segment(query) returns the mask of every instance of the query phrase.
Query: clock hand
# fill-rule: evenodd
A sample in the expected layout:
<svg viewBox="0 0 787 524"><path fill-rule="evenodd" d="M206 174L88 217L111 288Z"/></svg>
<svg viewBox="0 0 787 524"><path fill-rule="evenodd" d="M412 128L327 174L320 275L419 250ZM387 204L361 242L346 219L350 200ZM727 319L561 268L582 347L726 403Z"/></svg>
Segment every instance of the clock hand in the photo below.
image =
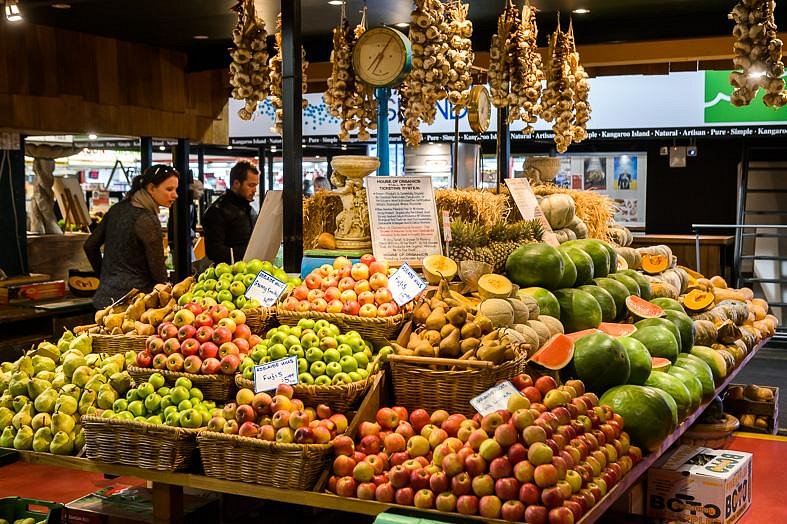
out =
<svg viewBox="0 0 787 524"><path fill-rule="evenodd" d="M381 63L388 46L393 42L394 38L392 37L385 45L375 59L370 66L370 72L373 73L376 71L378 65Z"/></svg>

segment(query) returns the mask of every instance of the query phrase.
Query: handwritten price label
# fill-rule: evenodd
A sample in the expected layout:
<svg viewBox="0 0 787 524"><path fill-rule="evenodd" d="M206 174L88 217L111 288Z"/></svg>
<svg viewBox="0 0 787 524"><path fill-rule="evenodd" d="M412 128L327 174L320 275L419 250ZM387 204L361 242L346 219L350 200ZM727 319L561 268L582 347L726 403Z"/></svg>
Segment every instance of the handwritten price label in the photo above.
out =
<svg viewBox="0 0 787 524"><path fill-rule="evenodd" d="M245 293L246 299L256 299L262 307L270 307L274 305L282 294L287 289L287 284L279 280L263 271L260 271Z"/></svg>
<svg viewBox="0 0 787 524"><path fill-rule="evenodd" d="M496 411L507 408L508 400L513 394L519 393L510 381L504 381L470 400L470 403L477 412L483 416L485 416Z"/></svg>
<svg viewBox="0 0 787 524"><path fill-rule="evenodd" d="M255 392L269 391L274 390L281 384L285 384L294 385L298 383L298 364L296 355L260 365L254 367L254 383Z"/></svg>
<svg viewBox="0 0 787 524"><path fill-rule="evenodd" d="M394 300L400 307L411 301L425 289L427 285L413 269L408 264L404 263L389 279L389 288L392 294Z"/></svg>

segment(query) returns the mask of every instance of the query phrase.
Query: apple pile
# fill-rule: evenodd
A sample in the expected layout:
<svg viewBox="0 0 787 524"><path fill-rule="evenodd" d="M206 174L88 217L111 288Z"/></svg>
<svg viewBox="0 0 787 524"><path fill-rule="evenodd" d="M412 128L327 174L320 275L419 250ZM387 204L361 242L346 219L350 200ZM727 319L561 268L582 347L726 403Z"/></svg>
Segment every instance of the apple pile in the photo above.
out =
<svg viewBox="0 0 787 524"><path fill-rule="evenodd" d="M148 380L127 391L125 397L115 400L111 409L105 410L102 414L103 418L126 420L134 420L152 424L186 428L195 428L204 427L210 418L212 410L216 407L214 402L204 400L203 394L199 388L193 387L192 383L187 377L179 377L172 388L165 386L165 378L159 373L153 373Z"/></svg>
<svg viewBox="0 0 787 524"><path fill-rule="evenodd" d="M570 524L577 521L617 483L642 456L641 450L630 444L629 435L622 431L623 419L606 406L599 406L595 394L584 392L582 381L572 381L560 387L547 375L534 381L523 373L512 380L521 393L509 398L507 409L471 418L438 410L430 414L422 408L409 412L403 407L384 407L377 411L375 421L360 423L357 443L348 437L337 437L334 441L333 475L329 478L328 489L337 495L485 517L535 524Z"/></svg>
<svg viewBox="0 0 787 524"><path fill-rule="evenodd" d="M399 307L394 301L388 285L388 277L393 271L387 261L375 259L374 255L366 254L361 257L359 262L354 264L347 258L342 256L335 259L332 265L325 264L313 270L304 280L302 284L295 287L282 305L284 310L302 312L312 311L317 312L341 313L368 318L393 316L399 313Z"/></svg>
<svg viewBox="0 0 787 524"><path fill-rule="evenodd" d="M343 414L334 414L329 406L321 404L314 408L304 406L301 400L293 398L293 387L282 383L277 388L273 397L265 392L255 393L251 389L243 388L236 393L236 403L228 403L221 409L215 409L208 424L208 430L281 443L312 444L325 444L347 431L348 419Z"/></svg>
<svg viewBox="0 0 787 524"><path fill-rule="evenodd" d="M288 291L301 283L301 279L297 277L289 277L283 268L277 267L272 262L253 259L247 262L239 261L233 264L221 263L207 269L198 276L196 284L184 295L177 302L181 306L195 299L210 298L230 310L238 308L252 308L261 306L256 300L245 298L246 291L261 270L288 285Z"/></svg>
<svg viewBox="0 0 787 524"><path fill-rule="evenodd" d="M292 356L298 357L298 380L300 384L331 385L356 382L366 379L373 370L373 356L372 345L363 339L358 332L352 331L342 334L337 326L325 320L301 319L295 327L284 325L270 329L263 340L252 348L249 354L243 356L239 369L244 379L253 380L254 366Z"/></svg>
<svg viewBox="0 0 787 524"><path fill-rule="evenodd" d="M136 366L143 368L150 368L195 374L234 374L239 368L242 356L248 354L250 349L261 342L261 337L252 334L250 328L245 324L246 318L245 314L241 309L229 310L219 303L204 310L198 302L189 302L175 314L172 322L164 322L158 327L157 334L148 337L145 349L137 353Z"/></svg>

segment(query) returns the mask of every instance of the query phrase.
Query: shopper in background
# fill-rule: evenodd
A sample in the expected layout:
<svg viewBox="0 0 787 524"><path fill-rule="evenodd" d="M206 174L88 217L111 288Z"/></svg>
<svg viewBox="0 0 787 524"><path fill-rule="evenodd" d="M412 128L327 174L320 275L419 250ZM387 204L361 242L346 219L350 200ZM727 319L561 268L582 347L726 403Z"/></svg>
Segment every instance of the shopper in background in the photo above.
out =
<svg viewBox="0 0 787 524"><path fill-rule="evenodd" d="M247 161L239 161L230 171L230 188L211 205L206 211L202 221L205 238L206 256L215 263L231 263L242 260L248 244L258 215L249 204L254 200L259 182L259 172L257 168Z"/></svg>
<svg viewBox="0 0 787 524"><path fill-rule="evenodd" d="M167 282L162 230L158 215L160 206L169 208L176 199L179 174L174 168L158 163L134 178L128 195L119 203L111 207L85 243L84 250L91 265L96 273L100 275L100 285L94 296L93 303L96 308L104 308L127 293L133 288L146 292L152 291L154 284Z"/></svg>
<svg viewBox="0 0 787 524"><path fill-rule="evenodd" d="M314 178L313 185L315 194L319 191L331 191L331 185L327 178L321 175L319 175Z"/></svg>
<svg viewBox="0 0 787 524"><path fill-rule="evenodd" d="M303 182L303 197L308 197L312 196L312 188L311 183L308 179L304 179Z"/></svg>

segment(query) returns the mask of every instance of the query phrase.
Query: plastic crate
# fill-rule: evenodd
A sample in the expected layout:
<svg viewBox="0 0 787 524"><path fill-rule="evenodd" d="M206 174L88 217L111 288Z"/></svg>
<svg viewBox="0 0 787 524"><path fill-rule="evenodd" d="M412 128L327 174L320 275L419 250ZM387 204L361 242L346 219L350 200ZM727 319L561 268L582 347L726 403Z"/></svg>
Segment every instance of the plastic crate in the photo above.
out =
<svg viewBox="0 0 787 524"><path fill-rule="evenodd" d="M17 497L8 497L4 498L0 498L0 518L4 519L12 523L16 520L21 519L32 518L36 523L44 521L48 524L60 524L62 517L62 512L64 507L61 503L56 503L34 499L29 499Z"/></svg>

